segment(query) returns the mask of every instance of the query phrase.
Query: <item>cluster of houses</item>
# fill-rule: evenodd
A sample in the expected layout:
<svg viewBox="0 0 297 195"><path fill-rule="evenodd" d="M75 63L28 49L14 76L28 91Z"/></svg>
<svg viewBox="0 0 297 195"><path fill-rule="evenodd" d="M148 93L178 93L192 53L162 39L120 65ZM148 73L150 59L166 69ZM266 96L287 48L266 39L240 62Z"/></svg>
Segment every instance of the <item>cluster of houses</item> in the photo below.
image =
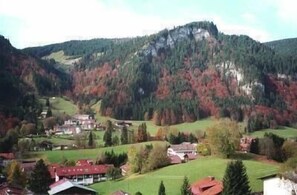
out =
<svg viewBox="0 0 297 195"><path fill-rule="evenodd" d="M96 123L96 121L92 116L85 114L77 114L73 116L72 115L71 119L64 121L64 124L62 125L56 125L51 133L53 133L56 135L72 135L81 133L84 130L91 130L99 128L101 125Z"/></svg>
<svg viewBox="0 0 297 195"><path fill-rule="evenodd" d="M90 115L84 114L77 114L73 116L72 115L71 119L64 121L64 124L60 125L56 125L53 130L48 132L49 134L62 135L73 135L81 133L82 131L95 129L98 130L105 130L106 127L100 123L96 123L98 122ZM122 121L114 121L114 126L120 129L124 127L128 127L132 126L132 122Z"/></svg>

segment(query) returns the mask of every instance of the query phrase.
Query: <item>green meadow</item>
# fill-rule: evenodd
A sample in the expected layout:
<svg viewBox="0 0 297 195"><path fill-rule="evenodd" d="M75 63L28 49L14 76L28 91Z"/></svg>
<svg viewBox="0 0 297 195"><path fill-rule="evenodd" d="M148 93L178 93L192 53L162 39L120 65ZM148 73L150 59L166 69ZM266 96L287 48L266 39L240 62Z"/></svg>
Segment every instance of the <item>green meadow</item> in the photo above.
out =
<svg viewBox="0 0 297 195"><path fill-rule="evenodd" d="M157 194L159 185L161 181L163 181L166 189L166 194L175 195L180 194L180 188L182 184L184 176L188 176L190 183L192 183L199 179L209 176L213 176L218 179L222 180L225 170L227 164L229 160L216 157L202 157L195 160L185 163L177 165L168 166L152 172L145 174L134 174L128 177L114 181L110 181L94 184L90 186L99 192L99 194L109 194L115 191L119 190L123 190L128 192L134 194L138 191L144 194ZM262 180L258 179L258 178L272 173L276 173L278 169L277 165L268 164L252 160L244 160L251 187L253 191L263 191Z"/></svg>
<svg viewBox="0 0 297 195"><path fill-rule="evenodd" d="M49 97L49 99L51 106L52 111L54 115L61 113L65 113L71 116L77 113L78 112L78 108L77 107L74 103L70 101L65 98L61 97ZM39 100L45 108L46 100L45 98L44 98L40 98Z"/></svg>
<svg viewBox="0 0 297 195"><path fill-rule="evenodd" d="M251 136L260 138L264 137L264 134L267 133L272 133L284 138L297 138L297 129L289 127L280 127L277 129L266 129L258 131L257 131L250 133Z"/></svg>

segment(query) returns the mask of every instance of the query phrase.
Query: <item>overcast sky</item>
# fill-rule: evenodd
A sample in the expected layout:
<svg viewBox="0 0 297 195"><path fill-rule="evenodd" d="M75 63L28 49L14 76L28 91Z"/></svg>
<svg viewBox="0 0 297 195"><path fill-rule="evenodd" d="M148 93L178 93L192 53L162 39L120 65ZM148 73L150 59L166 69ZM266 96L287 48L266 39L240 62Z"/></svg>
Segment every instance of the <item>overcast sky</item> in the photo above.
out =
<svg viewBox="0 0 297 195"><path fill-rule="evenodd" d="M140 36L155 33L163 29L185 24L190 22L203 20L212 21L217 25L219 31L229 34L245 34L261 42L269 41L279 39L297 37L297 1L291 0L0 0L0 33L10 40L13 46L20 48L32 46L37 46L77 39L128 37Z"/></svg>

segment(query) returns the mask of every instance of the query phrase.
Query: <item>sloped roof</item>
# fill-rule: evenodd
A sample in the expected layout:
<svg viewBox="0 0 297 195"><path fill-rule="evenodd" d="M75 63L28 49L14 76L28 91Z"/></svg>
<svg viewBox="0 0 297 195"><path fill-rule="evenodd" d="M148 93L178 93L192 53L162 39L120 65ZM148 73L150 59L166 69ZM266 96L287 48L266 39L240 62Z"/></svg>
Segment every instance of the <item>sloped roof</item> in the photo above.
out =
<svg viewBox="0 0 297 195"><path fill-rule="evenodd" d="M3 159L11 160L15 159L15 155L12 153L0 153L0 157L5 158Z"/></svg>
<svg viewBox="0 0 297 195"><path fill-rule="evenodd" d="M58 176L69 176L82 175L101 174L106 174L108 169L111 167L113 167L113 165L107 164L103 165L87 165L77 166L59 167L54 167L52 166L48 169L50 169L51 176L54 177L55 173L54 175L55 170Z"/></svg>
<svg viewBox="0 0 297 195"><path fill-rule="evenodd" d="M72 182L65 178L61 180L52 184L51 186L50 184L50 190L47 192L51 195L53 195L64 191L70 188L74 187L83 189L89 191L93 193L97 193L96 191L92 189L82 185L76 184Z"/></svg>
<svg viewBox="0 0 297 195"><path fill-rule="evenodd" d="M171 155L173 156L169 156L170 160L170 163L173 164L179 164L183 161L181 159L178 155Z"/></svg>
<svg viewBox="0 0 297 195"><path fill-rule="evenodd" d="M192 150L196 150L196 148L194 144L188 143L181 143L183 144L171 145L170 144L170 148L171 148L175 151L183 151L187 150L185 151Z"/></svg>
<svg viewBox="0 0 297 195"><path fill-rule="evenodd" d="M207 177L203 179L197 181L191 185L191 190L193 194L194 195L217 195L221 193L223 188L222 183L219 181L214 179L214 177Z"/></svg>

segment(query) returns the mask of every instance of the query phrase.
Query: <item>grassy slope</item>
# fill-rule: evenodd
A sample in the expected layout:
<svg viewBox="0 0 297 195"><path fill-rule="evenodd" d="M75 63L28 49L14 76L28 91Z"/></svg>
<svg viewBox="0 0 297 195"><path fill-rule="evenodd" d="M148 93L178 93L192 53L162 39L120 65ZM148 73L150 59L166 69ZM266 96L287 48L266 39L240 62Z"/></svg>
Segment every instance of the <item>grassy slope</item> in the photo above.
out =
<svg viewBox="0 0 297 195"><path fill-rule="evenodd" d="M252 136L262 138L266 132L269 133L270 133L270 132L282 137L287 138L296 138L297 136L297 129L296 129L289 127L281 127L278 129L265 129L260 131L256 131L250 134Z"/></svg>
<svg viewBox="0 0 297 195"><path fill-rule="evenodd" d="M77 106L70 101L65 99L61 97L51 97L50 100L50 102L53 114L55 115L56 114L65 112L66 114L71 115L69 116L76 114L78 110ZM45 107L46 100L44 99L46 98L40 98L40 101L43 105Z"/></svg>
<svg viewBox="0 0 297 195"><path fill-rule="evenodd" d="M182 184L184 175L188 177L191 183L201 178L209 176L214 176L218 179L222 179L228 160L223 159L215 157L204 157L199 159L182 164L169 166L150 173L145 174L141 175L133 175L127 178L117 181L110 181L102 183L98 183L91 186L93 188L97 190L101 194L109 194L117 190L123 190L129 192L133 194L138 191L142 192L144 194L157 194L158 187L162 179L166 188L166 193L171 195L180 194L180 187ZM244 163L247 169L247 173L249 177L251 187L253 191L259 191L263 190L262 181L256 178L276 172L278 168L276 165L267 164L251 160L245 160Z"/></svg>
<svg viewBox="0 0 297 195"><path fill-rule="evenodd" d="M65 55L63 50L55 52L54 52L47 56L42 57L45 59L54 59L55 61L60 63L63 64L64 67L72 67L74 62L79 60L80 58L81 60L81 57L75 56L69 56Z"/></svg>
<svg viewBox="0 0 297 195"><path fill-rule="evenodd" d="M63 150L51 151L33 152L31 153L31 157L42 158L46 159L52 163L54 163L61 162L63 158L66 158L70 160L87 159L96 159L97 156L102 152L114 150L114 152L118 153L127 152L130 146L133 145L137 145L137 144L130 144L128 145L123 145L111 147L101 148L90 149L70 150ZM139 145L143 145L153 143L165 144L167 142L146 142L144 143L138 144Z"/></svg>

